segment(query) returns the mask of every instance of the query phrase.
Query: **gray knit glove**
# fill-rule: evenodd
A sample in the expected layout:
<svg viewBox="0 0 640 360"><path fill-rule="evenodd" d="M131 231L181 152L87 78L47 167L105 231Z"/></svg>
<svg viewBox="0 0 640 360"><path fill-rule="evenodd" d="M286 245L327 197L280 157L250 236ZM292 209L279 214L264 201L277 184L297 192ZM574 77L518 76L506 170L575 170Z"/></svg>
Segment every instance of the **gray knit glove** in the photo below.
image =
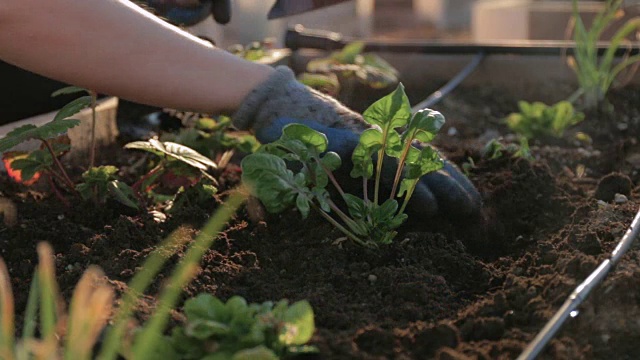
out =
<svg viewBox="0 0 640 360"><path fill-rule="evenodd" d="M234 126L242 130L252 130L260 142L269 143L279 139L285 126L292 123L301 123L325 134L329 140L328 150L339 154L344 163L340 169L341 174L337 174L341 183L349 181L349 172L351 168L351 154L359 141L359 134L371 126L364 121L361 115L352 111L334 99L309 88L297 81L292 71L284 66L279 66L273 74L248 95L232 118ZM418 214L422 217L431 217L440 214L453 218L462 219L479 215L482 203L480 195L468 179L451 162L445 161L444 166L441 170L428 174L422 178L407 208L408 212ZM354 181L356 185L361 193L361 181ZM393 178L394 169L389 168L390 174L389 178Z"/></svg>
<svg viewBox="0 0 640 360"><path fill-rule="evenodd" d="M285 66L278 66L273 74L263 83L256 88L246 97L238 110L233 116L233 125L241 130L251 129L258 134L260 129L271 126L276 119L288 118L312 121L327 127L338 128L349 128L360 132L370 127L363 119L361 115L347 108L334 99L310 88L297 81L292 70Z"/></svg>

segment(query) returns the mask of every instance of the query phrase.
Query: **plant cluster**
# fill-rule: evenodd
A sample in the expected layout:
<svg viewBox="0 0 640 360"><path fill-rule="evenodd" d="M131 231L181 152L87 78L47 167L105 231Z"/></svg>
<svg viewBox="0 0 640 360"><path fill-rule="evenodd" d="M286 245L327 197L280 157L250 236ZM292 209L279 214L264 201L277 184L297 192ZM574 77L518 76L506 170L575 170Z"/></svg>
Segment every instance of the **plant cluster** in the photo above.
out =
<svg viewBox="0 0 640 360"><path fill-rule="evenodd" d="M312 308L306 300L289 305L287 300L282 300L277 303L267 302L260 304L247 304L244 298L237 296L232 297L225 303L210 294L202 294L185 302L184 309L187 320L185 325L174 328L166 343L172 352L163 351L162 356L166 359L232 359L278 359L297 354L315 352L315 348L303 345L309 341L314 331L314 317Z"/></svg>
<svg viewBox="0 0 640 360"><path fill-rule="evenodd" d="M576 74L580 88L572 97L572 101L582 97L584 107L588 109L594 108L604 101L607 93L622 72L631 67L631 73L634 73L640 60L640 55L627 56L618 62L615 61L616 53L628 43L627 38L631 36L637 37L640 29L640 16L628 20L615 32L603 54L599 53L600 40L604 31L616 20L623 16L624 12L621 8L625 0L606 0L604 9L595 16L589 28L586 27L580 15L579 10L578 0L572 0L572 7L573 11L570 29L572 28L575 45L574 55L569 57L569 64Z"/></svg>
<svg viewBox="0 0 640 360"><path fill-rule="evenodd" d="M562 137L566 129L584 120L584 114L576 111L571 103L567 101L561 101L551 106L545 104L541 102L535 102L531 103L524 101L519 101L518 105L520 112L511 114L507 117L506 122L509 128L519 135L529 139L543 136Z"/></svg>
<svg viewBox="0 0 640 360"><path fill-rule="evenodd" d="M90 163L80 180L74 181L63 165L60 158L71 149L71 142L66 132L79 124L79 120L69 118L89 106L94 114L93 119L95 123L96 94L90 91L75 87L67 87L55 92L53 96L83 92L89 94L71 101L58 112L52 121L39 127L29 124L15 129L0 140L0 150L3 154L2 158L9 175L15 180L26 185L31 185L42 177L46 179L52 192L66 205L71 205L66 195L70 194L102 205L110 198L134 209L139 209L144 200L144 196L153 199L156 203L175 199L177 194L191 188L197 188L199 194L211 198L216 191L216 180L206 171L217 168L217 164L211 159L184 145L168 141L163 142L153 139L128 143L125 148L143 150L156 155L156 161L150 170L131 186L116 177L120 169L112 165L95 166L95 136L92 135ZM228 122L211 125L212 119L200 119L198 124L209 124L209 133L196 135L207 138L207 142L199 143L204 148L208 142L208 137L213 141L220 140L223 146L234 146L240 148L249 148L249 140L227 136ZM40 148L32 151L7 151L28 140L37 140L41 142ZM166 195L158 192L159 188L168 189L172 194Z"/></svg>
<svg viewBox="0 0 640 360"><path fill-rule="evenodd" d="M415 147L414 141L429 143L444 123L444 117L438 112L428 109L422 110L412 115L410 105L401 83L395 91L374 103L363 114L364 119L373 127L362 133L352 155L353 167L351 177L362 179L363 193L361 197L346 193L332 174L343 164L340 155L327 151L328 141L326 135L301 124L291 124L285 127L279 140L263 146L255 153L242 160L243 179L270 212L280 212L295 205L303 217L307 216L312 208L349 238L360 245L373 246L390 243L396 234L395 230L406 220L407 216L404 211L421 177L426 174L440 169L444 164L436 151L427 145L422 148ZM382 169L389 168L389 163L395 163L395 172L389 197L385 199L380 198ZM347 206L348 214L342 211L331 198L328 188L330 182ZM369 199L369 181L374 178L373 199ZM299 166L297 171L291 170L287 163ZM402 206L397 202L396 197L404 197Z"/></svg>
<svg viewBox="0 0 640 360"><path fill-rule="evenodd" d="M382 89L390 87L398 83L398 71L383 59L377 55L369 53L363 53L364 47L364 43L360 42L354 42L347 45L341 50L333 53L326 58L314 59L307 64L306 72L300 75L298 79L304 84L333 96L338 96L341 92L341 87L348 86L348 82L340 81L342 79L356 79L358 82L374 89Z"/></svg>
<svg viewBox="0 0 640 360"><path fill-rule="evenodd" d="M14 300L8 270L0 257L0 358L6 360L49 359L112 360L120 356L126 359L232 359L236 360L261 359L280 359L291 355L315 351L313 347L303 346L312 336L315 328L313 311L306 300L289 305L285 299L276 303L248 304L242 297L232 297L225 303L210 295L205 294L186 301L184 305L187 322L172 329L170 337L164 336L171 310L178 304L182 289L195 276L198 263L216 237L247 197L243 190L234 193L203 227L185 253L160 293L158 305L151 318L133 331L128 331L136 304L174 251L182 245L178 237L171 235L152 252L130 282L117 310L112 309L115 293L99 269L91 267L84 273L74 291L67 312L55 279L54 252L46 242L38 245L39 264L36 268L29 293L21 336L16 336ZM112 326L106 326L113 310L115 314Z"/></svg>

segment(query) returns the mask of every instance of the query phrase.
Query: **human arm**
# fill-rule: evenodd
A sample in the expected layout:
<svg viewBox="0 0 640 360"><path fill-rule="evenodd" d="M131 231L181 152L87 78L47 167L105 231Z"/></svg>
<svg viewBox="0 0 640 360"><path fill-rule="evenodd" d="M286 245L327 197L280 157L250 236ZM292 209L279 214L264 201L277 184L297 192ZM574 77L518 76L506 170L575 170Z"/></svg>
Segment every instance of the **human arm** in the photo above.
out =
<svg viewBox="0 0 640 360"><path fill-rule="evenodd" d="M251 90L261 83L273 72L272 68L242 60L162 21L126 0L0 0L0 59L31 71L65 82L146 104L207 113L233 112Z"/></svg>

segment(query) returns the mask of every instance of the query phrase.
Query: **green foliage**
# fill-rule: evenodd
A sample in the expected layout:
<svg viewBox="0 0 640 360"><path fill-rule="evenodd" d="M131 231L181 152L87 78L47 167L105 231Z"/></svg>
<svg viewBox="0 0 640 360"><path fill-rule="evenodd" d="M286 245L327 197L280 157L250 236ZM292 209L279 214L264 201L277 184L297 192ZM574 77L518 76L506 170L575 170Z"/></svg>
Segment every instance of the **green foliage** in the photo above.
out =
<svg viewBox="0 0 640 360"><path fill-rule="evenodd" d="M264 146L256 153L248 156L242 161L243 179L270 212L280 212L295 205L305 218L313 207L328 221L354 241L362 245L371 246L390 243L396 234L395 230L407 219L404 210L422 176L443 167L443 163L436 151L425 145L421 150L413 145L415 141L430 142L444 123L444 116L433 110L422 110L413 115L404 89L401 84L395 91L373 104L363 115L366 121L374 127L362 133L352 155L353 166L350 176L363 178L363 198L345 193L332 175L341 165L341 159L337 154L327 151L328 140L325 135L301 124L291 124L285 127L280 139ZM396 165L396 172L389 198L380 204L379 195L382 175L385 159ZM331 199L327 188L331 182L347 205L349 215L343 212ZM367 181L375 176L373 201L368 199ZM404 196L403 205L399 206L396 196ZM397 131L401 128L407 128L402 134ZM337 219L328 214L333 212Z"/></svg>
<svg viewBox="0 0 640 360"><path fill-rule="evenodd" d="M312 60L308 63L306 71L312 74L325 74L336 73L346 78L354 78L372 88L377 89L381 89L398 84L398 71L387 62L375 54L369 54L363 53L364 47L364 43L360 42L353 42L344 47L342 50L332 53L329 57ZM318 84L318 78L303 76L301 78L306 85L314 87L313 85ZM325 86L326 82L321 84Z"/></svg>
<svg viewBox="0 0 640 360"><path fill-rule="evenodd" d="M489 160L494 160L503 158L505 156L509 155L513 158L522 158L529 161L533 160L534 158L529 147L528 140L526 137L519 137L519 145L511 143L507 144L502 143L502 138L496 138L491 140L486 143L482 151L482 157ZM475 164L471 164L475 167Z"/></svg>
<svg viewBox="0 0 640 360"><path fill-rule="evenodd" d="M631 18L621 26L612 37L608 47L601 58L598 54L598 43L604 31L623 14L621 8L625 0L606 0L604 9L596 15L588 30L582 20L579 11L578 0L572 0L573 10L572 18L575 46L575 55L570 58L570 65L576 73L580 88L573 98L582 97L585 108L593 108L599 105L605 98L607 93L622 72L632 66L635 72L635 67L640 61L640 55L627 56L619 62L614 61L616 52L625 45L627 37L633 35L637 36L640 26L640 17Z"/></svg>
<svg viewBox="0 0 640 360"><path fill-rule="evenodd" d="M116 179L115 176L119 170L114 166L101 166L94 167L86 171L82 174L83 182L75 186L80 196L86 200L92 199L97 203L104 203L109 195L117 201L127 206L138 209L134 192L128 185Z"/></svg>
<svg viewBox="0 0 640 360"><path fill-rule="evenodd" d="M4 152L18 145L23 142L34 139L43 140L53 138L61 134L66 133L69 129L79 125L80 121L78 120L68 119L62 118L64 119L54 120L39 127L31 124L24 125L13 130L7 134L4 138L0 139L0 152Z"/></svg>
<svg viewBox="0 0 640 360"><path fill-rule="evenodd" d="M267 55L267 51L264 45L257 41L255 41L245 46L238 44L233 45L228 48L228 51L235 55L243 58L250 61L257 61L261 59Z"/></svg>
<svg viewBox="0 0 640 360"><path fill-rule="evenodd" d="M174 359L280 359L290 355L314 351L314 348L302 346L309 341L314 331L314 317L312 308L306 300L289 305L285 299L277 303L267 302L260 304L248 304L242 297L234 296L225 303L210 294L202 294L185 302L184 309L187 320L185 326L173 328L172 335L166 339L176 353Z"/></svg>
<svg viewBox="0 0 640 360"><path fill-rule="evenodd" d="M232 123L230 117L221 116L215 119L206 117L197 119L195 126L181 129L177 134L171 133L163 134L161 140L180 144L188 147L212 159L219 157L226 152L233 152L238 151L246 153L252 153L259 147L259 143L254 136L248 133L231 130Z"/></svg>
<svg viewBox="0 0 640 360"><path fill-rule="evenodd" d="M543 136L561 137L566 129L584 120L584 114L580 112L576 112L572 104L567 101L562 101L550 106L540 102L529 103L521 100L518 104L520 112L511 114L507 117L506 122L510 129L522 136L529 138L533 138Z"/></svg>

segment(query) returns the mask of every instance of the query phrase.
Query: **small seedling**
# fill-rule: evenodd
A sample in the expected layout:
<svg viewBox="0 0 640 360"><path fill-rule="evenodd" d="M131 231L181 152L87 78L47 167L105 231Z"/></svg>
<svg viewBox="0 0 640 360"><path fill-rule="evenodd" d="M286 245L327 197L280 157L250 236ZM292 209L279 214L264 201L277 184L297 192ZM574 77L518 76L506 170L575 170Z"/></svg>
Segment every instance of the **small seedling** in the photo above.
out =
<svg viewBox="0 0 640 360"><path fill-rule="evenodd" d="M444 123L444 117L438 112L427 109L412 115L410 105L403 86L399 85L395 91L376 102L363 113L363 117L373 127L362 133L352 155L353 168L350 176L363 179L363 197L345 193L332 174L343 163L337 153L327 152L328 140L325 135L302 124L291 124L285 127L280 139L264 146L256 153L248 156L242 162L243 178L253 189L256 195L270 212L280 212L295 204L303 217L307 216L311 208L315 209L328 221L354 241L362 245L371 246L390 243L396 234L395 230L406 220L407 216L404 211L421 177L426 174L440 169L443 163L436 151L427 146L421 149L414 147L414 141L430 142ZM381 177L385 161L395 162L395 173L388 198L383 201L380 197ZM345 214L331 199L327 187L331 182L347 205L349 215ZM295 173L287 168L287 161L300 164L300 170ZM373 201L369 199L369 180L374 177ZM402 207L398 203L396 197L404 197ZM401 135L396 129L407 127ZM332 217L329 212L334 213L342 223Z"/></svg>
<svg viewBox="0 0 640 360"><path fill-rule="evenodd" d="M528 138L534 138L542 136L562 137L566 129L579 123L584 120L584 114L576 111L571 103L567 101L561 101L551 106L538 102L529 103L525 101L519 101L518 105L520 112L510 114L506 120L508 127L519 135Z"/></svg>
<svg viewBox="0 0 640 360"><path fill-rule="evenodd" d="M136 149L146 151L156 155L159 159L155 166L136 182L132 187L137 192L143 191L149 193L158 184L156 180L160 180L162 184L171 189L187 188L196 184L203 179L208 179L211 183L216 184L216 180L207 172L210 168L214 169L217 168L217 164L207 157L188 147L183 145L171 142L162 142L155 139L151 139L147 141L138 141L126 144L124 148L131 149Z"/></svg>
<svg viewBox="0 0 640 360"><path fill-rule="evenodd" d="M177 133L167 133L162 135L160 140L172 142L180 144L190 148L206 156L211 159L215 159L219 168L224 168L228 161L237 151L245 153L253 153L260 145L254 136L246 132L232 131L232 123L230 117L220 116L216 118L200 117L195 119L192 127L184 128Z"/></svg>
<svg viewBox="0 0 640 360"><path fill-rule="evenodd" d="M225 303L210 294L202 294L185 302L184 309L187 320L184 326L174 328L167 341L175 355L174 359L200 359L204 358L221 359L279 359L291 356L318 351L314 347L304 346L310 339L315 330L313 310L307 301L300 301L290 305L285 299L277 303L267 302L260 304L248 304L243 297L234 296ZM162 358L167 358L164 353Z"/></svg>
<svg viewBox="0 0 640 360"><path fill-rule="evenodd" d="M117 201L127 206L138 209L134 192L128 185L116 179L115 176L119 169L114 166L101 166L91 168L82 174L83 182L75 186L80 196L86 200L92 199L97 204L102 204L106 202L107 197L112 197Z"/></svg>
<svg viewBox="0 0 640 360"><path fill-rule="evenodd" d="M344 47L342 50L332 53L329 57L313 60L308 63L306 73L327 75L330 74L338 74L343 77L348 78L355 78L361 83L375 89L383 89L398 83L398 71L377 55L373 54L363 53L364 47L364 43L360 42L353 42ZM298 79L307 85L316 88L314 85L319 85L322 87L329 85L334 89L331 78L326 77L322 78L310 76L304 74Z"/></svg>
<svg viewBox="0 0 640 360"><path fill-rule="evenodd" d="M598 51L599 41L605 29L624 14L621 8L625 0L606 0L604 9L596 15L588 29L583 22L579 12L578 0L572 0L573 12L569 30L573 30L575 45L575 55L569 58L569 64L576 74L580 87L570 99L572 101L582 98L584 107L588 109L595 108L604 101L608 91L624 70L631 69L631 75L635 72L640 61L640 55L627 56L619 62L615 61L616 52L625 45L627 37L631 35L637 36L640 29L640 17L633 18L625 22L613 35L603 56L599 56Z"/></svg>
<svg viewBox="0 0 640 360"><path fill-rule="evenodd" d="M41 149L26 153L13 153L18 157L13 160L7 158L6 153L4 157L10 164L11 169L20 171L22 181L28 181L40 172L45 173L51 187L55 194L59 196L62 201L66 202L55 185L56 180L70 191L75 192L75 186L58 158L71 149L67 136L62 136L70 129L80 124L79 120L69 118L93 103L91 96L83 96L72 101L63 107L55 116L53 120L39 127L32 124L24 125L13 130L0 140L0 152L4 153L14 147L26 141L33 140L39 140L42 144Z"/></svg>

